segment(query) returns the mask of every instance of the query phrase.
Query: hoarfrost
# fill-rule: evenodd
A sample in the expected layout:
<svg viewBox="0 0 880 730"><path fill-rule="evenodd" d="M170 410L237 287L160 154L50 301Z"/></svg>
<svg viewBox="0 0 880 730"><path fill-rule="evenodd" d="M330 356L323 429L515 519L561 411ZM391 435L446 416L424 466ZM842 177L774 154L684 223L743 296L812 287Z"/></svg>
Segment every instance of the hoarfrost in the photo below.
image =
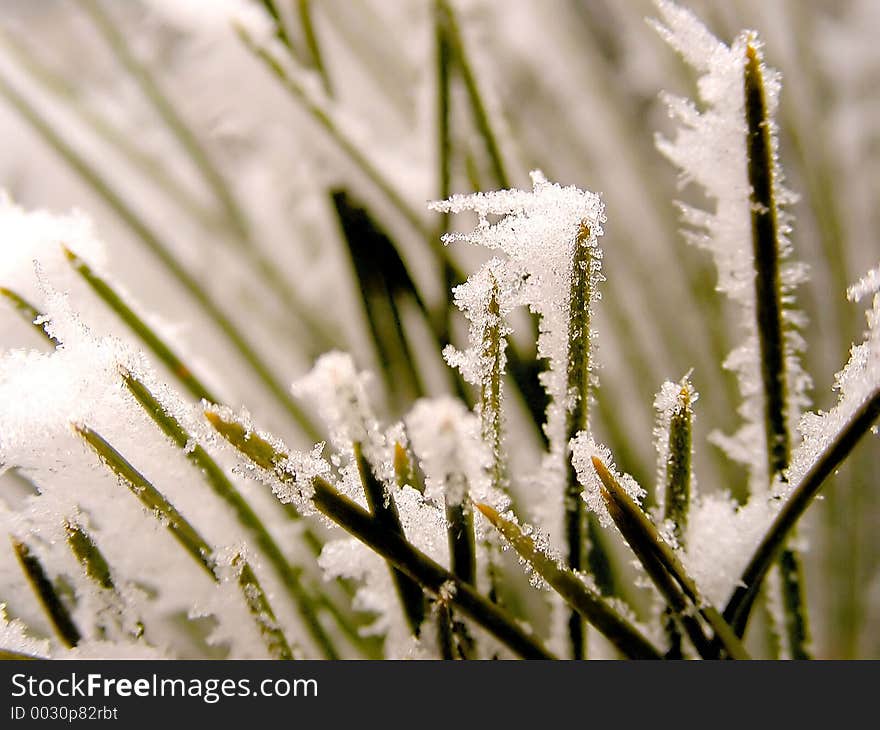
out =
<svg viewBox="0 0 880 730"><path fill-rule="evenodd" d="M692 243L711 252L718 272L717 288L740 308L744 342L730 354L723 366L736 373L743 400L739 410L744 423L734 436L714 434L712 438L733 459L748 466L752 493L767 493L770 480L764 434L760 358L755 312L754 261L752 246L750 188L747 171L747 130L744 95L744 72L748 45L756 49L760 58L761 47L754 32L743 31L730 47L715 38L693 13L667 0L654 0L664 22L651 22L664 40L701 74L698 83L699 97L705 108L701 110L690 100L663 94L671 117L680 123L674 140L657 135L656 144L661 153L681 169L683 184L697 182L714 203L714 211L705 211L679 203L683 222L692 229L684 233ZM796 328L803 323L803 315L791 307L795 287L806 279L806 267L790 260L791 217L783 208L797 199L785 186L783 174L778 162L778 137L774 118L778 106L781 75L761 62L771 137L773 194L778 206L777 216L780 239L780 276L782 289L789 427L792 432L807 401L810 380L801 367L798 356L804 344Z"/></svg>
<svg viewBox="0 0 880 730"><path fill-rule="evenodd" d="M606 446L596 443L590 435L581 431L571 442L572 459L580 484L585 488L581 495L589 507L596 515L603 526L608 527L613 523L601 494L601 481L592 464L592 457L598 457L620 485L639 504L646 493L629 474L619 474L616 470L611 452Z"/></svg>

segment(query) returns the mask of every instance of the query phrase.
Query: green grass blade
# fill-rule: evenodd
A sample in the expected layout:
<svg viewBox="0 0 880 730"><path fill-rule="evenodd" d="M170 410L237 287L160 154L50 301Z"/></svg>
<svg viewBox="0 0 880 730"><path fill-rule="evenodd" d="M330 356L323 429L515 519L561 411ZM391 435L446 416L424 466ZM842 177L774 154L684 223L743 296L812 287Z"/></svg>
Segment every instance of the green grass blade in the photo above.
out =
<svg viewBox="0 0 880 730"><path fill-rule="evenodd" d="M15 292L5 287L0 287L0 296L7 300L19 315L39 334L53 347L57 347L60 343L56 338L49 334L42 319L43 315L31 304Z"/></svg>
<svg viewBox="0 0 880 730"><path fill-rule="evenodd" d="M215 494L232 508L240 525L249 532L290 596L308 632L327 659L339 659L338 652L318 619L315 598L302 582L301 571L290 565L283 552L258 516L225 474L223 470L201 445L197 444L176 418L168 412L143 383L126 371L122 371L121 376L129 391L162 431L185 455L188 461L196 468Z"/></svg>
<svg viewBox="0 0 880 730"><path fill-rule="evenodd" d="M282 630L279 625L266 595L262 587L248 562L242 559L239 554L233 558L232 567L238 571L238 584L267 649L272 658L282 660L290 660L294 659L293 653Z"/></svg>
<svg viewBox="0 0 880 730"><path fill-rule="evenodd" d="M65 528L68 544L77 560L82 566L89 578L99 587L106 590L114 591L115 587L109 565L107 561L92 539L80 525L66 521Z"/></svg>
<svg viewBox="0 0 880 730"><path fill-rule="evenodd" d="M217 581L216 566L213 550L196 530L154 486L99 434L87 426L80 424L73 424L74 430L98 456L102 462L120 479L150 514L154 515L166 528L184 549L213 580Z"/></svg>
<svg viewBox="0 0 880 730"><path fill-rule="evenodd" d="M649 519L598 458L593 456L592 463L602 485L602 496L609 508L609 512L626 540L653 577L657 572L658 567L676 582L683 593L712 628L719 643L731 659L750 659L749 655L732 629L715 608L702 599L695 583L678 559L671 547L662 539Z"/></svg>
<svg viewBox="0 0 880 730"><path fill-rule="evenodd" d="M754 259L755 263L756 314L764 399L765 428L770 476L783 478L790 462L791 442L788 426L788 406L785 338L782 311L783 296L780 269L781 246L774 187L774 154L771 133L771 121L767 110L761 57L751 40L747 45L744 79L746 121L748 126L747 149ZM779 558L784 577L783 606L788 647L792 656L808 658L809 633L799 556L790 548L783 548Z"/></svg>
<svg viewBox="0 0 880 730"><path fill-rule="evenodd" d="M95 452L103 463L121 480L155 518L160 521L184 549L215 582L221 581L214 551L197 531L156 488L99 434L86 426L77 424L73 428ZM274 623L274 617L264 593L250 567L239 576L239 587L268 651L276 653L281 651L274 629L270 630Z"/></svg>
<svg viewBox="0 0 880 730"><path fill-rule="evenodd" d="M219 403L218 398L194 375L192 371L151 327L133 311L107 281L95 273L88 264L66 246L62 246L63 252L74 270L78 273L94 292L168 369L180 382L187 391L197 400L206 400L213 403Z"/></svg>
<svg viewBox="0 0 880 730"><path fill-rule="evenodd" d="M787 537L820 490L825 480L839 468L858 442L871 428L880 416L880 389L876 389L854 413L847 423L825 449L810 469L792 490L753 554L724 610L724 617L741 637L744 633L752 607L761 584L769 569L782 551Z"/></svg>
<svg viewBox="0 0 880 730"><path fill-rule="evenodd" d="M317 478L313 480L314 493L313 502L315 508L374 551L432 594L446 598L465 615L486 629L514 652L525 658L548 659L556 658L539 641L521 627L514 618L409 543L404 537L379 525L373 515L340 493L325 480ZM236 422L225 420L214 413L207 413L208 420L227 441L255 464L280 479L292 482L293 476L282 469L288 458L286 454L278 451L265 439Z"/></svg>
<svg viewBox="0 0 880 730"><path fill-rule="evenodd" d="M26 544L13 538L12 546L21 568L47 616L60 642L68 648L74 648L80 641L82 636L71 615L53 586L41 563Z"/></svg>
<svg viewBox="0 0 880 730"><path fill-rule="evenodd" d="M372 467L364 456L361 444L356 441L353 445L354 457L369 507L377 524L387 531L403 537L404 533L395 502L375 474ZM418 637L425 614L424 596L421 587L405 574L389 564L392 571L392 576L404 613L414 636Z"/></svg>
<svg viewBox="0 0 880 730"><path fill-rule="evenodd" d="M132 231L206 314L248 365L267 390L310 439L319 440L319 432L264 361L252 347L241 331L223 312L218 305L171 253L169 248L117 193L115 188L82 156L74 150L27 100L23 97L0 74L0 93L44 140L82 179Z"/></svg>
<svg viewBox="0 0 880 730"><path fill-rule="evenodd" d="M621 616L596 592L592 590L572 571L561 567L538 547L532 537L526 535L516 523L500 515L492 507L482 504L475 505L512 546L523 560L581 616L598 629L625 656L632 659L661 659L662 655L657 650L631 623Z"/></svg>

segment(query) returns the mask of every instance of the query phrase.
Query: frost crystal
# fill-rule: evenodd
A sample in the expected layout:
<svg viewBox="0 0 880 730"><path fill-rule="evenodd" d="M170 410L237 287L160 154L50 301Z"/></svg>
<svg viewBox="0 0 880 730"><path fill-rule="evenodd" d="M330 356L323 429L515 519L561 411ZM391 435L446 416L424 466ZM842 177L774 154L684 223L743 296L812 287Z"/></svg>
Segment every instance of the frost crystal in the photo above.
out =
<svg viewBox="0 0 880 730"><path fill-rule="evenodd" d="M715 38L692 13L666 0L655 0L665 24L653 22L659 33L701 76L698 82L699 97L705 108L701 110L690 100L664 94L670 115L680 123L674 141L658 136L656 147L682 171L682 183L697 182L714 203L714 211L701 210L679 203L688 240L712 253L718 273L717 289L727 295L741 310L745 340L727 359L724 367L736 373L743 401L739 411L745 423L734 437L713 434L713 439L734 459L749 466L752 491L766 493L769 480L764 423L759 342L755 314L755 267L752 246L750 188L747 171L747 130L744 94L744 74L747 47L752 46L760 55L760 46L754 33L742 32L730 47ZM798 354L804 345L796 328L803 323L803 315L790 307L793 289L805 279L805 267L789 260L791 217L782 209L796 198L784 185L783 173L778 163L776 126L773 120L778 104L781 75L761 62L773 159L773 196L776 202L781 264L780 277L782 287L789 430L793 430L803 408L809 403L805 394L811 383L799 364Z"/></svg>
<svg viewBox="0 0 880 730"><path fill-rule="evenodd" d="M875 396L880 388L880 266L870 271L847 291L850 301L858 301L871 296L871 305L866 314L867 328L863 342L852 347L849 360L845 366L835 377L835 388L839 393L838 404L828 412L805 413L799 425L799 430L803 438L801 445L793 452L791 465L788 475L788 483L793 486L799 482L860 406L869 398Z"/></svg>
<svg viewBox="0 0 880 730"><path fill-rule="evenodd" d="M616 470L610 450L603 445L596 443L586 432L580 432L571 444L573 464L577 473L579 483L585 487L582 496L590 508L597 516L604 527L614 524L601 495L601 481L592 464L592 457L598 457L623 488L635 501L640 502L646 493L629 474L619 474Z"/></svg>

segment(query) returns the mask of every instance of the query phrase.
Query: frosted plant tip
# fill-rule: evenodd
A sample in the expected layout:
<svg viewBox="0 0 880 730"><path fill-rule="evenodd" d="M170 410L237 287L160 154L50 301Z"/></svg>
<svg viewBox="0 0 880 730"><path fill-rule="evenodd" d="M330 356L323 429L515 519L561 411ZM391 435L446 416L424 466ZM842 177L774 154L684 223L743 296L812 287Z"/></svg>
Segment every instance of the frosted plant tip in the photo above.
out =
<svg viewBox="0 0 880 730"><path fill-rule="evenodd" d="M498 512L495 509L488 505L483 503L476 503L475 501L474 505L488 520L494 524L500 519Z"/></svg>

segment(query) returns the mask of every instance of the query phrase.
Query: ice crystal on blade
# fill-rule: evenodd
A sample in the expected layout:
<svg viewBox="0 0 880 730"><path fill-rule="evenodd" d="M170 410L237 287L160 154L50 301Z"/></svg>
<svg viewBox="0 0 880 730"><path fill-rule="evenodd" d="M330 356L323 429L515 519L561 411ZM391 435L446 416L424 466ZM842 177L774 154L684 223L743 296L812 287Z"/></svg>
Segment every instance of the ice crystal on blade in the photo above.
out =
<svg viewBox="0 0 880 730"><path fill-rule="evenodd" d="M629 474L619 474L616 470L611 452L606 446L597 443L587 434L581 431L572 443L572 462L576 470L579 482L584 488L582 496L591 510L596 514L603 526L607 527L613 524L612 520L601 494L602 483L593 466L592 460L595 456L602 462L626 492L635 500L640 503L646 493Z"/></svg>
<svg viewBox="0 0 880 730"><path fill-rule="evenodd" d="M806 392L810 384L797 358L804 345L797 328L803 324L803 315L791 307L793 289L805 279L805 267L791 260L790 228L792 219L784 210L796 197L786 188L778 160L775 118L781 85L779 73L761 62L761 47L754 32L742 32L730 47L715 38L691 12L667 0L656 0L663 22L653 22L660 35L701 75L697 84L702 110L690 100L664 94L670 115L679 125L674 140L658 136L657 148L681 170L683 183L694 182L701 186L714 205L710 211L679 203L683 221L689 228L685 234L692 243L711 252L718 274L717 288L739 306L745 339L729 356L724 366L736 373L743 400L739 410L744 422L735 436L715 434L714 439L732 458L748 466L752 490L766 493L772 475L768 472L767 441L763 437L764 409L758 327L756 323L755 262L750 224L752 205L748 174L747 127L744 85L747 51L757 56L763 83L763 96L766 103L772 161L771 181L780 262L779 285L781 289L787 426L792 431L807 401Z"/></svg>
<svg viewBox="0 0 880 730"><path fill-rule="evenodd" d="M838 403L827 412L807 412L802 418L798 427L803 439L801 444L793 453L787 481L791 485L796 485L814 464L824 450L847 423L859 407L880 392L880 265L870 271L846 293L851 302L870 298L870 306L866 312L867 326L864 339L860 344L852 346L849 360L835 378L835 388L838 392Z"/></svg>

